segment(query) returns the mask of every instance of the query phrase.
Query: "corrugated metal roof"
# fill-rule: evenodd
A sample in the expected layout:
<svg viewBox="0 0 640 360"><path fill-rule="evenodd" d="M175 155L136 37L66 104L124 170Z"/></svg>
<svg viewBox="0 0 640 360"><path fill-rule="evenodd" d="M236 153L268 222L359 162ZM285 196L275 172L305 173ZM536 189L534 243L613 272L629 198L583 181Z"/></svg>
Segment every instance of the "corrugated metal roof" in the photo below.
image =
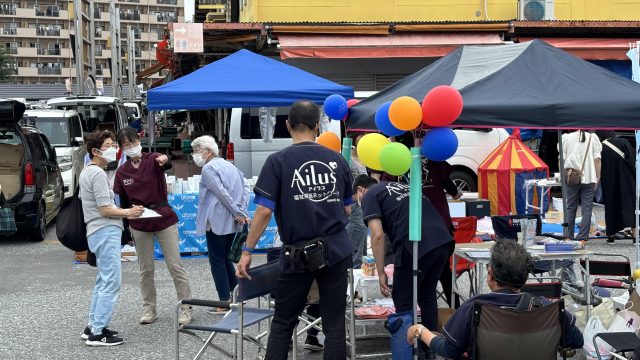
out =
<svg viewBox="0 0 640 360"><path fill-rule="evenodd" d="M67 96L65 84L12 84L2 83L0 86L0 98L26 98L31 101L40 100L47 100L51 98ZM111 85L104 85L104 96L113 96L113 90ZM123 84L122 94L124 99L128 98L128 86ZM72 84L72 92L76 94L76 84Z"/></svg>

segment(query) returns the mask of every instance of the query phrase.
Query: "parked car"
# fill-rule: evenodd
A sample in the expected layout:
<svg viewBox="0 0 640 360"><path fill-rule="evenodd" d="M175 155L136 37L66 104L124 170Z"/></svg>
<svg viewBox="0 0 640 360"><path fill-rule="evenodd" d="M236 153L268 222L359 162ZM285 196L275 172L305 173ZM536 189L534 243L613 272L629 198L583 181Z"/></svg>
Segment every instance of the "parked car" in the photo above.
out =
<svg viewBox="0 0 640 360"><path fill-rule="evenodd" d="M81 116L81 120L86 124L85 128L87 132L92 132L97 129L100 130L109 130L115 133L122 128L128 126L127 114L123 104L119 99L105 96L69 96L71 97L54 98L47 101L47 105L55 109L66 110L74 110Z"/></svg>
<svg viewBox="0 0 640 360"><path fill-rule="evenodd" d="M78 113L72 110L27 110L22 117L36 123L36 127L44 133L55 150L64 185L65 199L67 199L73 195L78 186L78 179L84 165L84 159L86 152L84 145L84 131L82 122Z"/></svg>
<svg viewBox="0 0 640 360"><path fill-rule="evenodd" d="M248 109L234 108L231 112L231 119L228 131L229 140L222 152L241 170L246 177L258 176L267 157L272 153L278 151L291 144L292 142L285 123L289 108L283 107L277 109L276 122L273 138L270 142L266 142L262 138L258 113L259 109L255 108ZM461 191L468 192L477 192L477 171L478 167L500 143L507 139L509 135L505 129L481 129L453 129L459 140L459 146L455 155L447 161L455 168L451 178ZM331 121L331 130L342 138L344 134L341 130L341 122ZM372 91L355 92L356 98L362 99L377 93Z"/></svg>
<svg viewBox="0 0 640 360"><path fill-rule="evenodd" d="M47 224L55 218L59 211L64 195L63 182L60 170L56 160L56 154L45 134L36 127L28 123L20 124L26 105L16 101L0 99L0 186L9 205L13 209L18 230L26 231L32 241L43 241Z"/></svg>

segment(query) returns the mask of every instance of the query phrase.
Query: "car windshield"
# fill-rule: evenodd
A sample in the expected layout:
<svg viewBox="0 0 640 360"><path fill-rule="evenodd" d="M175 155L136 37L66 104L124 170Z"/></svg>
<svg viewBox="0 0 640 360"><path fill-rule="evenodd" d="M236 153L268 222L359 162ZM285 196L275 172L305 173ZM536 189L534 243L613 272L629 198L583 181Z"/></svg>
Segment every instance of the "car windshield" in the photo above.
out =
<svg viewBox="0 0 640 360"><path fill-rule="evenodd" d="M54 106L58 109L67 110L74 110L80 114L86 123L89 133L97 129L102 130L110 130L114 133L116 131L117 115L115 104L65 104Z"/></svg>
<svg viewBox="0 0 640 360"><path fill-rule="evenodd" d="M125 105L126 113L127 111L127 116L131 116L132 115L137 118L140 117L139 115L136 107Z"/></svg>
<svg viewBox="0 0 640 360"><path fill-rule="evenodd" d="M63 147L70 146L70 135L68 123L65 118L48 118L38 117L36 121L37 126L47 137L52 146L57 147Z"/></svg>

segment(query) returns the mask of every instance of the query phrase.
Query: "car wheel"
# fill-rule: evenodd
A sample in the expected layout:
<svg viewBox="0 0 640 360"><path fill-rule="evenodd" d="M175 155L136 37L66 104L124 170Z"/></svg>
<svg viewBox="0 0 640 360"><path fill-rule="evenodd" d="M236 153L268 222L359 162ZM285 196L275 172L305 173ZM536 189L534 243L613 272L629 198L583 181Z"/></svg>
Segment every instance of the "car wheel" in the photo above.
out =
<svg viewBox="0 0 640 360"><path fill-rule="evenodd" d="M477 192L477 183L474 177L463 171L453 171L450 178L461 192Z"/></svg>
<svg viewBox="0 0 640 360"><path fill-rule="evenodd" d="M39 242L44 240L46 232L46 210L44 204L40 204L38 210L38 223L36 227L29 232L29 239L34 242Z"/></svg>

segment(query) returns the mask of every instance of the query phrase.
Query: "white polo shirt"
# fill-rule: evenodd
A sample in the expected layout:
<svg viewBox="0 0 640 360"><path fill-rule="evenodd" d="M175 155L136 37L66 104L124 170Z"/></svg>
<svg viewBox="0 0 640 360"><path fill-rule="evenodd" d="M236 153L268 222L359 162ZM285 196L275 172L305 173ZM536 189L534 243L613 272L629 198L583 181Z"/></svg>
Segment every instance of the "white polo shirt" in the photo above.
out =
<svg viewBox="0 0 640 360"><path fill-rule="evenodd" d="M595 160L601 158L602 145L597 135L585 132L585 141L580 143L580 131L576 131L571 133L562 135L563 154L565 163L564 164L564 169L572 168L580 170L582 165L583 159L589 143L589 137L591 137L591 142L584 165L581 183L586 184L596 183L598 181L595 168Z"/></svg>

